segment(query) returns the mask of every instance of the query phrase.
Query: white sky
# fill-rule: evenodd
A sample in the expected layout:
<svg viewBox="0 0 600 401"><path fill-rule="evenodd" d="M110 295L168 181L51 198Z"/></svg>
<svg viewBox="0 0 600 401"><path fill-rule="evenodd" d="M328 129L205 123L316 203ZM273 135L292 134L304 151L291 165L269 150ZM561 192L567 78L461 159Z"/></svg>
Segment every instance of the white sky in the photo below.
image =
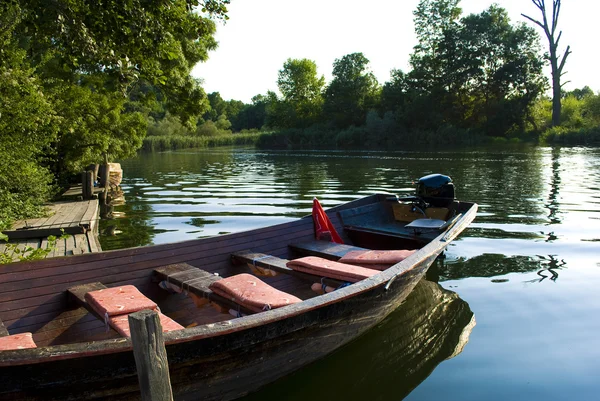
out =
<svg viewBox="0 0 600 401"><path fill-rule="evenodd" d="M389 80L391 69L396 68L409 71L409 56L416 41L412 19L418 0L255 0L233 0L228 8L230 19L225 25L218 24L216 37L220 47L210 54L209 60L196 66L191 74L204 80L204 87L207 93L218 91L225 100L234 99L249 103L253 95L264 94L269 90L277 91L276 81L278 72L288 58L307 58L317 62L318 72L330 81L333 61L349 53L361 52L369 59L371 69L381 84ZM600 90L600 73L597 66L598 52L597 34L600 12L600 0L564 0L562 4L559 25L564 32L559 45L562 53L568 44L573 52L566 62L564 81L571 80L564 88L570 90L588 85L595 91ZM496 0L498 4L508 10L511 22L526 21L520 14L524 13L538 19L542 16L530 0ZM493 0L461 0L460 5L464 14L478 13L488 8ZM547 40L542 35L542 46L547 49ZM545 0L551 7L552 0ZM545 71L549 78L549 68Z"/></svg>

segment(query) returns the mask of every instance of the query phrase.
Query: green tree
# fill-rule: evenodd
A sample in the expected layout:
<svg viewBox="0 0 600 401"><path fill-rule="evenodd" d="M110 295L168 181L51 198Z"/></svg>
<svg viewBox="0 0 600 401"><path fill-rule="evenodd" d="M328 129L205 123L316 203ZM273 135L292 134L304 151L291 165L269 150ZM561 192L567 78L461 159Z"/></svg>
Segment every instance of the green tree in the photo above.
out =
<svg viewBox="0 0 600 401"><path fill-rule="evenodd" d="M380 107L383 112L403 110L407 97L407 93L409 89L407 78L407 75L402 71L397 69L391 70L391 77L390 81L385 83L382 88Z"/></svg>
<svg viewBox="0 0 600 401"><path fill-rule="evenodd" d="M237 120L241 111L245 105L242 101L232 99L232 100L227 101L227 111L226 115L231 124L231 128L235 130L235 126L237 126Z"/></svg>
<svg viewBox="0 0 600 401"><path fill-rule="evenodd" d="M461 19L457 0L423 0L415 13L415 24L419 42L411 59L413 69L405 79L387 85L387 92L405 91L407 95L402 98L406 105L404 109L404 120L413 129L437 130L444 126L477 130L493 136L503 136L514 130L524 130L536 100L544 90L546 82L542 75L543 62L539 55L540 49L538 34L523 24L512 26L505 10L495 5L479 14L472 14ZM386 99L390 99L390 94L386 92Z"/></svg>
<svg viewBox="0 0 600 401"><path fill-rule="evenodd" d="M59 118L56 113L51 102L43 93L41 82L29 65L25 52L18 47L12 37L12 30L20 17L20 10L17 6L9 7L5 4L0 7L1 11L0 16L0 161L0 229L6 228L11 220L30 217L39 213L39 207L51 195L53 178L46 166L48 161L45 154L51 144L55 140L58 129Z"/></svg>
<svg viewBox="0 0 600 401"><path fill-rule="evenodd" d="M333 64L333 78L325 92L324 112L326 117L338 127L343 128L353 125L357 126L364 123L369 109L377 108L380 92L380 87L374 75L368 69L369 60L361 53L352 53L335 60Z"/></svg>
<svg viewBox="0 0 600 401"><path fill-rule="evenodd" d="M211 120L215 123L219 117L224 114L227 115L227 104L222 98L219 92L214 92L207 95L210 107L204 114L203 117L206 120Z"/></svg>
<svg viewBox="0 0 600 401"><path fill-rule="evenodd" d="M266 121L267 97L259 94L252 98L252 104L244 105L238 114L236 119L232 121L234 130L236 131L262 128Z"/></svg>
<svg viewBox="0 0 600 401"><path fill-rule="evenodd" d="M591 96L595 96L593 91L590 87L586 85L586 86L580 89L573 89L575 90L569 92L563 93L563 98L565 97L572 96L580 100Z"/></svg>
<svg viewBox="0 0 600 401"><path fill-rule="evenodd" d="M430 93L445 84L449 64L452 64L453 50L451 45L452 33L456 31L462 10L458 6L459 0L421 0L413 13L415 30L418 41L410 57L410 63L413 69L411 73L413 81L412 89L417 90L421 93Z"/></svg>
<svg viewBox="0 0 600 401"><path fill-rule="evenodd" d="M140 145L146 129L145 121L137 111L143 109L146 101L153 103L159 98L166 110L179 117L186 126L194 128L196 119L208 106L206 96L198 81L190 76L191 69L196 63L207 59L209 51L216 48L214 19L226 19L226 0L176 0L169 2L147 2L142 0L89 2L84 0L59 0L48 3L42 0L10 0L1 7L18 5L20 13L11 36L26 53L28 61L35 71L61 118L61 135L55 143L56 165L54 169L57 173L71 172L87 161L100 159L103 152L109 153L113 158L130 156ZM152 87L152 91L142 92L139 87ZM128 102L129 95L135 95L135 102Z"/></svg>
<svg viewBox="0 0 600 401"><path fill-rule="evenodd" d="M273 119L278 121L278 127L306 127L315 123L319 118L323 104L322 91L325 81L323 76L318 77L316 62L306 59L288 59L284 64L282 70L279 71L277 83L282 96L282 100L276 100L281 103L272 108L282 115L278 115Z"/></svg>
<svg viewBox="0 0 600 401"><path fill-rule="evenodd" d="M147 129L147 121L144 115L138 112L126 112L127 99L118 93L112 94L106 94L98 93L85 86L61 84L48 90L54 101L54 108L60 117L59 132L57 139L53 146L55 161L54 166L59 174L81 171L87 165L98 160L100 155L105 153L112 157L125 158L133 156L141 145Z"/></svg>
<svg viewBox="0 0 600 401"><path fill-rule="evenodd" d="M465 127L472 127L485 131L488 135L503 136L512 129L524 130L524 125L536 100L543 92L546 86L546 81L542 73L543 61L540 56L541 50L539 37L535 31L524 24L511 25L507 12L495 4L479 14L472 14L461 19L460 29L457 36L457 54L450 73L455 84L451 86L453 98L459 105L460 114L456 117L465 122Z"/></svg>

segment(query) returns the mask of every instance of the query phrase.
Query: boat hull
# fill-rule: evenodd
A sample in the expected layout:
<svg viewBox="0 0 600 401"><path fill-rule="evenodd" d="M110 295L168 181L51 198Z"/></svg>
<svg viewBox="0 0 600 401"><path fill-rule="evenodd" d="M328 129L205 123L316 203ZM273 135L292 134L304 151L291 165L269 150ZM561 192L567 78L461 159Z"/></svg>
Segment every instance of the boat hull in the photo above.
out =
<svg viewBox="0 0 600 401"><path fill-rule="evenodd" d="M380 322L402 302L422 277L433 259L417 267L408 275L396 279L387 291L382 285L356 296L315 309L308 312L254 328L199 340L168 345L167 349L172 387L176 399L187 400L229 400L238 398L329 354L334 350L356 338L369 329ZM44 363L0 368L0 400L49 399L139 399L139 391L135 363L132 351Z"/></svg>

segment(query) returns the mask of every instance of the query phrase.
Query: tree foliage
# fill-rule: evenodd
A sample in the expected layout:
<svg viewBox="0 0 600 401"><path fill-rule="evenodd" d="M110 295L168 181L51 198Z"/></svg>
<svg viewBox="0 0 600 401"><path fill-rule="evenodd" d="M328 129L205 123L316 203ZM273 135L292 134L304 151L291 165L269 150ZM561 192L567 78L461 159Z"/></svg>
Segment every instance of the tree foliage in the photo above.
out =
<svg viewBox="0 0 600 401"><path fill-rule="evenodd" d="M413 69L409 74L394 77L391 84L386 85L386 103L394 96L401 97L406 104L404 112L408 125L428 129L435 129L443 125L478 130L492 136L505 136L514 129L523 130L533 104L545 88L545 81L542 75L542 61L539 55L540 48L538 35L524 24L512 25L505 10L495 5L479 14L472 14L459 19L458 1L442 0L422 0L415 14L415 24L419 42L411 58ZM431 28L432 23L438 24Z"/></svg>
<svg viewBox="0 0 600 401"><path fill-rule="evenodd" d="M181 0L149 2L144 0L117 1L58 0L49 2L41 0L7 0L0 3L0 149L2 160L0 175L0 221L31 214L50 195L53 178L63 179L80 170L83 165L102 160L103 153L115 158L131 156L139 148L146 133L147 117L163 117L168 110L187 126L195 128L196 118L208 108L206 96L198 81L190 76L191 69L196 63L207 59L209 51L215 48L215 20L226 19L228 0Z"/></svg>
<svg viewBox="0 0 600 401"><path fill-rule="evenodd" d="M332 80L325 91L324 114L338 127L343 128L352 125L360 125L365 122L367 111L377 107L380 91L380 87L374 75L368 68L369 60L361 53L352 53L335 60L333 64Z"/></svg>
<svg viewBox="0 0 600 401"><path fill-rule="evenodd" d="M12 219L25 217L37 214L38 208L51 194L52 177L47 167L48 161L45 155L57 135L59 119L50 102L43 94L40 80L27 63L25 52L17 48L10 38L9 30L0 29L0 93L0 176L0 229L4 228ZM6 22L6 19L0 17L0 22Z"/></svg>
<svg viewBox="0 0 600 401"><path fill-rule="evenodd" d="M306 59L288 59L279 72L277 82L279 90L282 95L281 99L274 93L269 94L270 103L268 120L270 125L284 128L297 127L306 127L317 122L320 117L323 102L322 91L325 81L323 76L318 77L316 62Z"/></svg>

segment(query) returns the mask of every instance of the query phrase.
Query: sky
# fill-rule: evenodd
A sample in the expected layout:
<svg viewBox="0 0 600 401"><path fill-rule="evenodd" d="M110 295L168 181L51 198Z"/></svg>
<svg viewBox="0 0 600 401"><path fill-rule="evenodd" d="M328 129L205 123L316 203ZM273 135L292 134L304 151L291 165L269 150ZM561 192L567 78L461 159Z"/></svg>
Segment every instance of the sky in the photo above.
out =
<svg viewBox="0 0 600 401"><path fill-rule="evenodd" d="M216 37L219 47L209 55L209 61L196 65L191 75L202 80L206 93L219 92L224 100L234 99L250 103L252 97L270 90L277 92L277 75L287 58L307 58L316 62L319 74L330 81L333 61L347 54L361 51L370 61L370 68L381 84L389 80L392 68L410 71L409 57L416 42L412 13L419 1L414 0L251 0L232 0L228 8L230 19L225 23L218 23ZM558 24L563 33L559 46L561 54L569 44L573 53L567 59L563 81L572 81L563 87L570 90L588 85L596 92L600 90L599 56L596 30L600 13L600 0L563 0ZM495 2L508 11L511 22L527 22L521 12L540 20L541 13L530 0L496 0ZM489 0L462 0L459 5L464 15L481 12L495 1ZM547 39L542 36L542 45L545 51L548 46ZM545 72L550 78L550 72L548 67ZM541 28L535 26L542 35Z"/></svg>

